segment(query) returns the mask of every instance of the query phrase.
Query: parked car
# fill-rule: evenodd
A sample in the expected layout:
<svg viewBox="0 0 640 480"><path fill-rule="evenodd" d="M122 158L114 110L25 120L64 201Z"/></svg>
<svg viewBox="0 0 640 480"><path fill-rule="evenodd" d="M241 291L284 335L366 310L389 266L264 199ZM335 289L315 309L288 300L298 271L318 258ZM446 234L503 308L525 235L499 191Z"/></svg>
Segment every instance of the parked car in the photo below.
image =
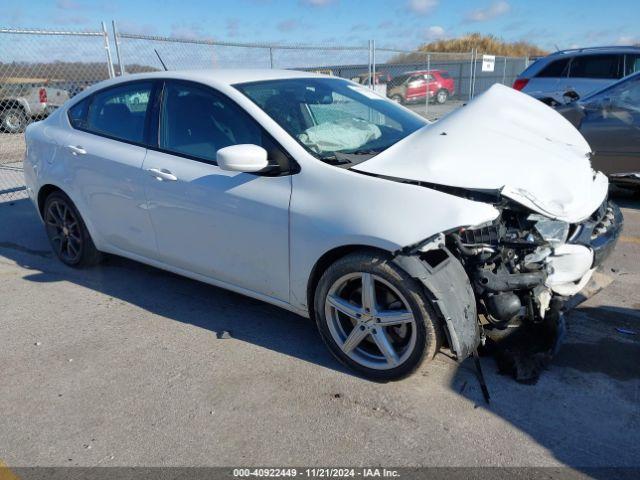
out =
<svg viewBox="0 0 640 480"><path fill-rule="evenodd" d="M373 90L377 93L383 96L387 96L387 83L393 79L390 74L386 72L376 72L373 77ZM350 79L356 83L363 85L368 86L370 85L370 78L371 74L367 72L364 72Z"/></svg>
<svg viewBox="0 0 640 480"><path fill-rule="evenodd" d="M455 94L455 82L448 72L441 70L425 70L419 71L407 72L396 77L389 81L387 87L387 96L397 103L408 103L424 101L428 98L440 104L444 104L449 98Z"/></svg>
<svg viewBox="0 0 640 480"><path fill-rule="evenodd" d="M640 71L582 99L574 91L564 92L568 103L556 105L556 110L571 122L585 138L593 150L592 163L595 168L607 174L611 181L622 186L640 187Z"/></svg>
<svg viewBox="0 0 640 480"><path fill-rule="evenodd" d="M506 86L495 85L454 114L433 123L351 81L303 72L270 69L142 73L105 81L86 90L44 120L27 127L24 171L28 193L42 219L53 250L62 262L75 268L96 265L104 252L122 256L253 297L314 319L330 351L343 363L372 379L391 380L406 376L446 344L460 362L477 349L483 334L493 328L530 324L556 326L563 300L581 290L615 244L623 223L619 209L607 200L608 178L592 171L587 157L590 147L571 124L547 106ZM146 103L132 103L132 98L147 98Z"/></svg>
<svg viewBox="0 0 640 480"><path fill-rule="evenodd" d="M53 110L69 99L69 94L65 90L40 84L24 83L6 83L0 86L0 130L10 133L19 133L23 131L31 120L43 118L50 114Z"/></svg>
<svg viewBox="0 0 640 480"><path fill-rule="evenodd" d="M640 47L599 47L595 48L584 48L559 51L537 60L520 74L513 84L514 88L549 103L547 99L552 99L557 102L562 102L562 95L567 91L576 91L582 98L609 85L625 76L640 71Z"/></svg>

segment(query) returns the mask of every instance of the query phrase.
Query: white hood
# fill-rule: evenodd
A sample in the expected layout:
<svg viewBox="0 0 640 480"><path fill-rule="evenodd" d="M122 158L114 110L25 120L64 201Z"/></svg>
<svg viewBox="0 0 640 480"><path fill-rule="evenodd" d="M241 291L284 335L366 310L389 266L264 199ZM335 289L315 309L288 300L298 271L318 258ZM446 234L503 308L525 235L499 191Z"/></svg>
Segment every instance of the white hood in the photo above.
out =
<svg viewBox="0 0 640 480"><path fill-rule="evenodd" d="M591 150L587 142L569 122L549 107L527 95L505 86L496 84L466 105L442 119L419 130L373 158L355 166L353 170L392 177L463 188L496 190L506 197L544 215L573 223L583 220L592 214L605 199L608 187L607 177L592 170L589 158Z"/></svg>

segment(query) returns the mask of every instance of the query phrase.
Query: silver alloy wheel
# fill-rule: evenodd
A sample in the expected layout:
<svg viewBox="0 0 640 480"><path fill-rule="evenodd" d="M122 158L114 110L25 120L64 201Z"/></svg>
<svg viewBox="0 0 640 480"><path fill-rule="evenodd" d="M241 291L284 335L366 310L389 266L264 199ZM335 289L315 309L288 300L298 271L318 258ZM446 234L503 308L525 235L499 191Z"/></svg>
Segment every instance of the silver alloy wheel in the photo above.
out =
<svg viewBox="0 0 640 480"><path fill-rule="evenodd" d="M335 342L350 359L365 367L381 370L392 369L404 363L414 350L417 336L416 321L407 301L401 293L388 282L379 276L365 272L354 272L338 279L330 288L325 301L325 315L330 332Z"/></svg>
<svg viewBox="0 0 640 480"><path fill-rule="evenodd" d="M441 104L445 103L448 98L448 93L444 90L440 90L437 94L437 102Z"/></svg>

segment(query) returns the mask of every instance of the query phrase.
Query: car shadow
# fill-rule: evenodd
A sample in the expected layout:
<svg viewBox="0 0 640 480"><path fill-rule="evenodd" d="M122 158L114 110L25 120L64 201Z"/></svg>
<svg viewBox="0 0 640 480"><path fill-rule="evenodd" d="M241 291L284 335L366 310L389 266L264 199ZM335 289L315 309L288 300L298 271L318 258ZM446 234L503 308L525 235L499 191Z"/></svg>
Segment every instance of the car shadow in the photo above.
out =
<svg viewBox="0 0 640 480"><path fill-rule="evenodd" d="M621 207L631 209L640 210L640 186L635 189L623 188L618 187L611 185L609 190L610 198L617 204Z"/></svg>
<svg viewBox="0 0 640 480"><path fill-rule="evenodd" d="M640 473L640 444L636 441L640 421L640 310L608 306L579 307L567 314L568 335L560 350L535 385L518 384L508 376L499 374L497 365L493 358L481 357L481 364L491 397L490 404L484 401L473 362L467 360L458 367L449 384L450 388L472 402L475 408L485 409L513 426L547 450L561 463L592 478L604 479L621 478L637 478ZM560 478L583 478L579 476L567 477L560 474ZM555 478L548 469L549 478Z"/></svg>
<svg viewBox="0 0 640 480"><path fill-rule="evenodd" d="M32 272L24 276L25 280L36 283L68 281L100 292L112 298L124 301L161 316L208 330L219 337L231 337L351 375L354 375L328 353L312 321L282 309L254 299L117 256L108 256L104 263L93 269L76 269L65 266L57 260L51 250L42 225L30 201L20 200L10 203L0 203L0 224L7 227L0 230L0 254Z"/></svg>

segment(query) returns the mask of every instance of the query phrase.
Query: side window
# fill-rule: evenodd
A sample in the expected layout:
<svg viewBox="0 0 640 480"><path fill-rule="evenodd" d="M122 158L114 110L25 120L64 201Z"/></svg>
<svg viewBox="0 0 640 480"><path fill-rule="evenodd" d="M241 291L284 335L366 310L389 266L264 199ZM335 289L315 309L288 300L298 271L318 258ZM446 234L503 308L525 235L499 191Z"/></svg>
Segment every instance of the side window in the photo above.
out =
<svg viewBox="0 0 640 480"><path fill-rule="evenodd" d="M562 77L566 76L566 72L569 61L569 58L564 58L552 62L541 70L535 77L547 78Z"/></svg>
<svg viewBox="0 0 640 480"><path fill-rule="evenodd" d="M136 143L142 143L144 138L144 130L145 120L152 88L152 82L141 82L119 86L100 91L93 95L88 111L84 128L88 131Z"/></svg>
<svg viewBox="0 0 640 480"><path fill-rule="evenodd" d="M88 97L83 100L79 102L68 110L68 117L71 124L73 128L86 129L86 117L89 103L91 97Z"/></svg>
<svg viewBox="0 0 640 480"><path fill-rule="evenodd" d="M217 150L236 144L253 144L262 146L262 131L258 124L234 102L219 94L210 88L192 84L176 82L167 82L164 90L161 110L160 147L164 150L195 157L215 163Z"/></svg>
<svg viewBox="0 0 640 480"><path fill-rule="evenodd" d="M620 56L608 54L609 55L585 55L574 57L570 67L569 77L574 78L610 79L616 79L620 77L618 68Z"/></svg>
<svg viewBox="0 0 640 480"><path fill-rule="evenodd" d="M626 76L640 71L640 54L627 54L625 61L625 71L624 75Z"/></svg>

